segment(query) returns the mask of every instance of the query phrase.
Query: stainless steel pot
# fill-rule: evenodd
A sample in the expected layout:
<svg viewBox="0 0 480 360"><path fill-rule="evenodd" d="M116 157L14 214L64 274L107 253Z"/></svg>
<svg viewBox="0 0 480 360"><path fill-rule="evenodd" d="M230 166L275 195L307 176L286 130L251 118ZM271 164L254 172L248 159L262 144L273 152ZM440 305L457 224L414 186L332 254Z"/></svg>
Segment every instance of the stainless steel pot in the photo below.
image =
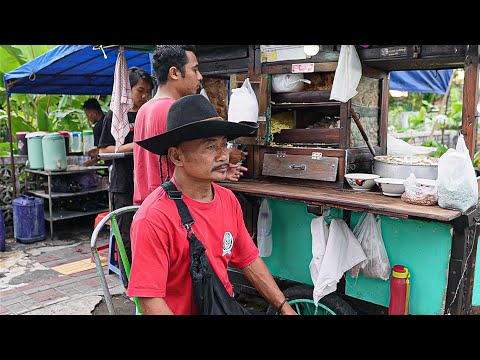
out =
<svg viewBox="0 0 480 360"><path fill-rule="evenodd" d="M403 179L407 179L412 172L416 178L429 179L437 180L438 174L438 168L437 164L427 165L406 164L392 163L386 161L387 157L385 156L375 156L374 159L374 166L373 173L379 175L382 177Z"/></svg>

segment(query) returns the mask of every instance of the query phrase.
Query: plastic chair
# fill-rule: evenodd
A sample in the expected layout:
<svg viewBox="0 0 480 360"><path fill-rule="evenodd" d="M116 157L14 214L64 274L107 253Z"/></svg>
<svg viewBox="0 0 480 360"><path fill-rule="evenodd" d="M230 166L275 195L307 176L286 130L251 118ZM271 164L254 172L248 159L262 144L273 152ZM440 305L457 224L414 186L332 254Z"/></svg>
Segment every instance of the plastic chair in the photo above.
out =
<svg viewBox="0 0 480 360"><path fill-rule="evenodd" d="M128 279L130 279L130 264L128 260L122 238L121 237L116 217L127 212L136 212L140 206L133 205L120 208L111 212L100 220L94 230L91 237L91 250L104 295L108 311L110 315L115 315L112 299L108 287L96 244L99 232L108 221L110 221L111 231L113 231L122 263L123 262L125 271ZM139 305L138 298L134 296L134 300L138 314L141 314L141 309Z"/></svg>

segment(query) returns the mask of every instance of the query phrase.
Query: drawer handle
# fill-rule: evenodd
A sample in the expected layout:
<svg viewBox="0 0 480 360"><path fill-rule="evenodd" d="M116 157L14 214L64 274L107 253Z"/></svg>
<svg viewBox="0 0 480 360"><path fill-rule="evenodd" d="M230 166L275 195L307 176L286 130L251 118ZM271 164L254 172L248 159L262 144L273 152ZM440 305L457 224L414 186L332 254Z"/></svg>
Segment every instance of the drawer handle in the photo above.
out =
<svg viewBox="0 0 480 360"><path fill-rule="evenodd" d="M289 166L292 170L306 170L307 166L305 164L295 165L297 164L293 164Z"/></svg>

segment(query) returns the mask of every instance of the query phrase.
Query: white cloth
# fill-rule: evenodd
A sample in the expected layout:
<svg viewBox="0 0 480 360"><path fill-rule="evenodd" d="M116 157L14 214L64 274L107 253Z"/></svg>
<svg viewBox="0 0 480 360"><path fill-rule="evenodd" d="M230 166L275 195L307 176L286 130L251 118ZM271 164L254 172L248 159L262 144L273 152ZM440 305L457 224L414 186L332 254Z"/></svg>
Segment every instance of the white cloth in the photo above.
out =
<svg viewBox="0 0 480 360"><path fill-rule="evenodd" d="M310 264L310 271L314 287L313 297L316 305L321 298L335 291L338 283L344 273L367 258L359 242L344 220L333 218L329 228L323 217L319 217L312 220L311 226L312 236L312 251L313 257Z"/></svg>
<svg viewBox="0 0 480 360"><path fill-rule="evenodd" d="M330 100L336 100L342 102L346 102L356 95L357 91L356 89L360 81L362 74L362 70L361 63L354 45L342 45L340 51L338 64L335 73L330 98Z"/></svg>
<svg viewBox="0 0 480 360"><path fill-rule="evenodd" d="M126 136L130 132L130 127L127 113L133 106L133 102L131 93L131 89L129 81L128 70L123 48L120 47L115 68L113 89L111 102L110 105L110 109L113 113L111 129L111 133L116 141L116 148L123 144Z"/></svg>

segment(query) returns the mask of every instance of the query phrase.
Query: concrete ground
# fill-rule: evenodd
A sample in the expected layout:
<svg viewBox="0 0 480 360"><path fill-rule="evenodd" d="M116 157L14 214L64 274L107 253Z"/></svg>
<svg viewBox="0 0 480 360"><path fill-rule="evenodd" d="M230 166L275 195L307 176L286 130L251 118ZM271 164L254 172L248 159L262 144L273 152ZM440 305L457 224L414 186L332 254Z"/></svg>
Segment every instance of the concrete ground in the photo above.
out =
<svg viewBox="0 0 480 360"><path fill-rule="evenodd" d="M108 314L99 278L94 263L90 263L90 238L93 230L94 216L74 219L54 223L54 233L55 237L52 241L47 227L45 240L27 244L16 241L13 237L12 229L7 229L6 252L0 252L0 315L57 315L99 315ZM124 294L125 288L121 285L118 274L113 273L106 275L108 287L111 294L115 312L122 315L135 314L135 304ZM109 230L105 230L100 233L97 245L103 245L108 243ZM56 268L60 265L64 265L71 270ZM108 249L100 251L107 258ZM77 268L76 263L82 259L81 266ZM106 266L103 267L106 274Z"/></svg>
<svg viewBox="0 0 480 360"><path fill-rule="evenodd" d="M50 235L47 227L45 240L27 244L16 241L13 237L13 229L7 229L6 252L0 252L0 315L109 315L108 310L95 264L91 260L90 239L93 231L94 217L72 219L54 223L54 240L50 239ZM116 315L135 315L135 305L131 298L125 295L125 289L116 273L107 274L107 266L102 266L111 296L114 310ZM258 311L265 311L267 304L263 298L240 293L237 299L243 305ZM97 242L97 247L108 244L109 240L109 230L105 229L100 232ZM108 249L100 251L101 256L108 257ZM77 267L78 261L83 266ZM66 266L70 271L65 271Z"/></svg>

